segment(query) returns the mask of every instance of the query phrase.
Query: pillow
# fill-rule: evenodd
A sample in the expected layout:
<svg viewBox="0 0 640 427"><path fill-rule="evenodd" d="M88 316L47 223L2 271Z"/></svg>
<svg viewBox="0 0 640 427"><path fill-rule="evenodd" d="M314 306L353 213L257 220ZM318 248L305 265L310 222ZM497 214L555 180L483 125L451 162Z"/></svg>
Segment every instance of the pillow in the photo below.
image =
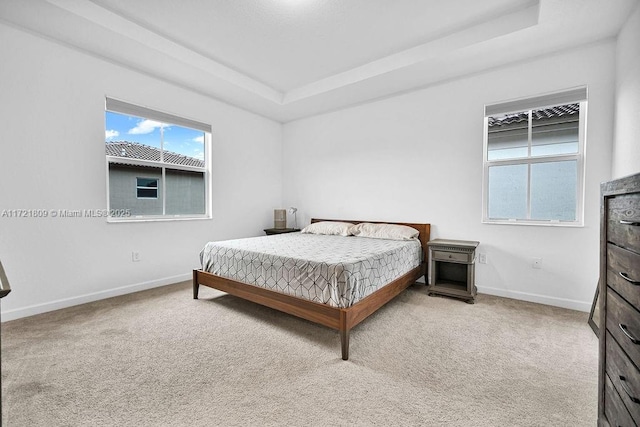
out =
<svg viewBox="0 0 640 427"><path fill-rule="evenodd" d="M353 235L363 237L398 240L410 240L415 239L419 236L419 231L411 227L397 224L385 224L361 223L351 227L349 231Z"/></svg>
<svg viewBox="0 0 640 427"><path fill-rule="evenodd" d="M349 229L355 224L344 222L322 221L320 222L313 223L303 229L300 233L314 234L333 235L350 236Z"/></svg>

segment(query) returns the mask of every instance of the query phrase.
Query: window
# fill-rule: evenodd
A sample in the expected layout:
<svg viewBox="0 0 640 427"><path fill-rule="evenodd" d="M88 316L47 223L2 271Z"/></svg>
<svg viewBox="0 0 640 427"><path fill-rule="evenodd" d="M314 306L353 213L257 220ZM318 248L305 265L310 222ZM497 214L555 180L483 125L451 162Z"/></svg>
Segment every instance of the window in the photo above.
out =
<svg viewBox="0 0 640 427"><path fill-rule="evenodd" d="M158 179L150 178L144 178L136 177L136 186L137 198L149 198L158 199Z"/></svg>
<svg viewBox="0 0 640 427"><path fill-rule="evenodd" d="M564 92L527 99L485 106L483 207L483 222L492 223L554 225L583 225L583 190L586 101L586 88L578 88Z"/></svg>
<svg viewBox="0 0 640 427"><path fill-rule="evenodd" d="M108 209L111 214L109 221L134 220L208 218L210 214L209 199L209 175L207 157L211 134L211 127L205 124L112 99L107 97L105 117L105 150L108 178ZM127 213L121 218L118 213Z"/></svg>

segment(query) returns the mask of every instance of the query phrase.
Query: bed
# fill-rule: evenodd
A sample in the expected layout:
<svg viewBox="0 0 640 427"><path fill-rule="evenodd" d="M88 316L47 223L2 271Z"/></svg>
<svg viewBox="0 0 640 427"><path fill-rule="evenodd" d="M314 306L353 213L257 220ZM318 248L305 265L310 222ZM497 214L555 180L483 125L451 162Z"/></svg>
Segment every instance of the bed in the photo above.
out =
<svg viewBox="0 0 640 427"><path fill-rule="evenodd" d="M342 360L349 360L349 340L350 330L419 279L426 274L426 262L427 246L430 236L430 224L386 222L383 224L393 224L407 226L418 231L417 244L420 251L415 266L389 282L379 285L364 285L352 293L344 292L319 292L313 295L298 294L286 289L282 289L275 285L276 279L269 278L259 285L246 282L260 282L249 271L232 279L228 268L219 275L207 271L204 267L207 262L203 260L203 269L193 270L193 298L198 299L199 286L206 286L325 326L340 331ZM312 219L311 224L348 222L354 224L382 224L381 222L367 221ZM271 243L274 236L283 239L288 235L280 235L246 239L255 245ZM254 265L273 263L272 257L260 253L251 260ZM350 264L346 262L337 269L343 274L359 274L357 267L342 267ZM313 263L319 260L310 259L303 262ZM303 269L299 268L296 273L296 278ZM357 239L352 236L343 239ZM305 281L304 277L295 280ZM330 265L336 265L334 259Z"/></svg>

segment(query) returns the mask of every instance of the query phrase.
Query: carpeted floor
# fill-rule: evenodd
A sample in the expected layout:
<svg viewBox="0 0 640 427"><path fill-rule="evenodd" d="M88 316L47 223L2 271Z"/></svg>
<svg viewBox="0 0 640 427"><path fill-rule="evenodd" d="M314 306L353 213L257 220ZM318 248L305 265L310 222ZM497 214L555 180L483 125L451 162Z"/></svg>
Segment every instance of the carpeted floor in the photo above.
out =
<svg viewBox="0 0 640 427"><path fill-rule="evenodd" d="M4 323L2 327L3 425L10 426L325 426L329 425L470 426L596 426L597 413L597 339L588 325L585 313L479 294L475 306L449 298L427 297L424 286L415 285L351 331L350 361L341 361L338 332L202 287L199 300L192 300L190 283L183 283Z"/></svg>

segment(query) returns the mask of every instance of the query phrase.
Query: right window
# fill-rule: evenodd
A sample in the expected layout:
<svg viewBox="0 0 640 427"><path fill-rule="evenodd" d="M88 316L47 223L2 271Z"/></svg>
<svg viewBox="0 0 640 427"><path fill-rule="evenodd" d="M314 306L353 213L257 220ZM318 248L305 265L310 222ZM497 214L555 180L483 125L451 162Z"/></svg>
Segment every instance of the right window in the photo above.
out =
<svg viewBox="0 0 640 427"><path fill-rule="evenodd" d="M586 102L586 87L565 92L521 100L485 106L484 170L483 199L483 222L492 223L549 225L583 225L583 190Z"/></svg>

